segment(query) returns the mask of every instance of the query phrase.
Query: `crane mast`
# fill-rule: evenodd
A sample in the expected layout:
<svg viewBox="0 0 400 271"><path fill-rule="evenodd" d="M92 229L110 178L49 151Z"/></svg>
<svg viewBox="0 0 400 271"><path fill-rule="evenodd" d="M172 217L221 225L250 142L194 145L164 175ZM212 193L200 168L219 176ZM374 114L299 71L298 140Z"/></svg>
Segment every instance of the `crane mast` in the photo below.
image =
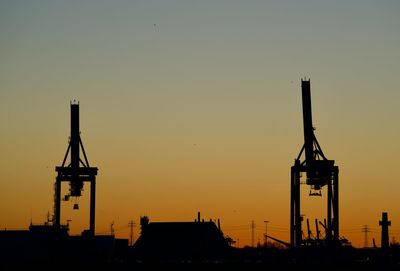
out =
<svg viewBox="0 0 400 271"><path fill-rule="evenodd" d="M302 90L302 94L303 114L304 140L304 146L306 163L310 165L313 164L314 156L314 149L313 145L315 138L314 133L314 129L312 123L312 117L311 100L310 81L301 81Z"/></svg>

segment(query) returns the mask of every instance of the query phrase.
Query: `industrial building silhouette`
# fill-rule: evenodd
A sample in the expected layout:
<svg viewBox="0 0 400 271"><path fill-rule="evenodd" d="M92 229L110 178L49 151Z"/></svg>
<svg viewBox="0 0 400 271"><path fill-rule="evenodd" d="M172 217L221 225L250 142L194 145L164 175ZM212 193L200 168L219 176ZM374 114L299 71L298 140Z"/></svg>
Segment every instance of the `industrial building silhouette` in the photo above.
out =
<svg viewBox="0 0 400 271"><path fill-rule="evenodd" d="M171 261L190 260L202 260L219 259L227 254L230 247L221 230L217 227L215 223L211 221L204 221L197 220L194 222L150 222L147 216L141 218L141 234L133 247L133 251L138 259Z"/></svg>

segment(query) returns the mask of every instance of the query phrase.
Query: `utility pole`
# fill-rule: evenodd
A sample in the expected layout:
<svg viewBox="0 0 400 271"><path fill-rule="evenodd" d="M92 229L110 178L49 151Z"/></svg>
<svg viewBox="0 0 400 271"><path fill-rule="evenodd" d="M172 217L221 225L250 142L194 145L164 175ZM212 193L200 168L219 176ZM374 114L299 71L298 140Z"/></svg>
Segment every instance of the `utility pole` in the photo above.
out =
<svg viewBox="0 0 400 271"><path fill-rule="evenodd" d="M267 247L267 238L268 240L267 231L267 223L268 225L269 221L264 221L266 227L265 230L265 240L264 238L265 242L264 240L265 244L265 247Z"/></svg>
<svg viewBox="0 0 400 271"><path fill-rule="evenodd" d="M134 242L133 235L133 229L136 225L136 223L132 220L131 220L128 225L129 225L130 229L130 246L133 246L133 240Z"/></svg>
<svg viewBox="0 0 400 271"><path fill-rule="evenodd" d="M251 222L251 228L252 232L251 235L252 233L251 246L254 247L254 236L255 224L253 219Z"/></svg>
<svg viewBox="0 0 400 271"><path fill-rule="evenodd" d="M364 225L362 229L362 231L364 234L364 247L367 248L368 246L368 233L371 232L370 227L369 229L368 225Z"/></svg>
<svg viewBox="0 0 400 271"><path fill-rule="evenodd" d="M114 236L114 232L115 234L114 229L114 222L115 221L111 222L110 227L110 232L112 236Z"/></svg>

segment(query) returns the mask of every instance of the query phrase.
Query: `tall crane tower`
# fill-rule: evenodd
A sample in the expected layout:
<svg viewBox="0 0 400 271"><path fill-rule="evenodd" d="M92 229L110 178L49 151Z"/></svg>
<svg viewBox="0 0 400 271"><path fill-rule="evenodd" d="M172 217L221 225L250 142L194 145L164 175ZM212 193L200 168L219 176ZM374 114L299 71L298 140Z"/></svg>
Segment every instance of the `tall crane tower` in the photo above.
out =
<svg viewBox="0 0 400 271"><path fill-rule="evenodd" d="M64 200L68 201L71 197L75 197L76 199L82 195L83 186L84 182L90 182L90 223L89 234L94 236L95 228L95 200L96 178L98 167L90 167L82 142L80 135L79 120L79 103L71 103L71 129L68 147L61 166L57 166L55 169L57 174L55 185L54 212L53 223L55 227L60 227L61 209L61 182L68 182L70 187L69 190L69 194L64 196ZM69 153L70 155L70 164L65 164ZM79 209L78 203L75 203L73 209ZM81 159L80 150L82 150L84 160Z"/></svg>
<svg viewBox="0 0 400 271"><path fill-rule="evenodd" d="M322 196L321 191L323 187L327 186L327 213L326 240L329 245L339 240L339 200L338 179L339 167L334 165L335 161L327 159L322 150L315 136L312 122L311 99L310 80L301 80L302 94L303 117L304 135L304 144L291 169L291 185L290 208L290 242L292 247L299 247L303 244L302 235L302 217L300 213L300 181L302 173L306 173L306 185L310 186L310 196ZM301 160L304 153L304 160Z"/></svg>

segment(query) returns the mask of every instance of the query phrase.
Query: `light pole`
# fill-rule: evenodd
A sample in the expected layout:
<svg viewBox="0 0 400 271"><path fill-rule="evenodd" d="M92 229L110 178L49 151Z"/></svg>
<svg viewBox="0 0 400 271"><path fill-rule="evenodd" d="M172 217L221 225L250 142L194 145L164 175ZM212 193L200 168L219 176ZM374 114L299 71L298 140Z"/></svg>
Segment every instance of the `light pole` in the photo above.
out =
<svg viewBox="0 0 400 271"><path fill-rule="evenodd" d="M268 225L269 221L264 221L265 225L266 225L265 232L265 247L267 247L267 238L268 240L267 233L267 223Z"/></svg>
<svg viewBox="0 0 400 271"><path fill-rule="evenodd" d="M136 225L136 224L132 219L128 224L130 228L130 246L133 246L134 242L133 244L134 239L133 234L133 229Z"/></svg>

